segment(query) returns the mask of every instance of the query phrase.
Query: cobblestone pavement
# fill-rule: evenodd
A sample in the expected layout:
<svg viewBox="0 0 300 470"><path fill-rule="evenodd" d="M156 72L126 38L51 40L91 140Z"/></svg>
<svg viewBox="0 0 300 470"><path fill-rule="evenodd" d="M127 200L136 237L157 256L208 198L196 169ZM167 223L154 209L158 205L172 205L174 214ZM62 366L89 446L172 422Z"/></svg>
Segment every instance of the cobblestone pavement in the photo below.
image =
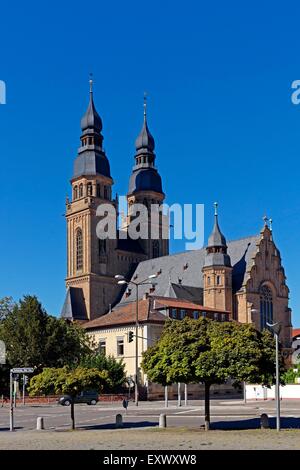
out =
<svg viewBox="0 0 300 470"><path fill-rule="evenodd" d="M93 449L118 450L165 450L169 449L184 450L208 450L215 449L226 450L231 449L235 450L246 449L267 449L276 450L280 449L295 450L300 448L300 430L284 430L279 433L275 430L225 431L213 431L189 430L181 428L173 428L164 430L156 429L106 430L47 431L20 431L12 433L8 431L0 432L0 449L30 449L39 450L66 449L89 450Z"/></svg>

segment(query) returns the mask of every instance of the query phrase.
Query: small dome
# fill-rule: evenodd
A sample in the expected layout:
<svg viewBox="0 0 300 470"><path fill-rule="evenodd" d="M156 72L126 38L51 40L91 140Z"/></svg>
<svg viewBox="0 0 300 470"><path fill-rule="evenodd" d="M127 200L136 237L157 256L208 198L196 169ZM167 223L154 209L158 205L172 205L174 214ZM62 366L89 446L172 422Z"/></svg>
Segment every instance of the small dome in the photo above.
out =
<svg viewBox="0 0 300 470"><path fill-rule="evenodd" d="M102 122L101 118L97 112L95 108L94 102L93 99L93 94L94 93L90 92L90 99L88 107L86 112L84 116L82 117L81 122L81 127L82 131L84 131L88 129L92 129L99 134L102 130Z"/></svg>
<svg viewBox="0 0 300 470"><path fill-rule="evenodd" d="M155 143L154 139L149 130L147 123L146 116L144 116L144 121L142 129L140 133L135 142L136 151L145 150L149 152L153 152L155 147Z"/></svg>
<svg viewBox="0 0 300 470"><path fill-rule="evenodd" d="M159 193L163 193L162 187L162 183L161 178L156 169L152 168L147 168L141 169L133 172L130 178L129 187L129 194L139 191L147 190L151 190Z"/></svg>

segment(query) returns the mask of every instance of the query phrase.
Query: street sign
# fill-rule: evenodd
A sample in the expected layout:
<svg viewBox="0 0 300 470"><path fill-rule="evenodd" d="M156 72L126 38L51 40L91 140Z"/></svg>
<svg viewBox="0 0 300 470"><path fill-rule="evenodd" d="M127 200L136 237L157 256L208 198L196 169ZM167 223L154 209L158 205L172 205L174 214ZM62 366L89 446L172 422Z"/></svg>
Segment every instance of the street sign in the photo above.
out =
<svg viewBox="0 0 300 470"><path fill-rule="evenodd" d="M34 368L25 367L23 368L15 368L11 369L11 373L14 374L29 374L34 372Z"/></svg>

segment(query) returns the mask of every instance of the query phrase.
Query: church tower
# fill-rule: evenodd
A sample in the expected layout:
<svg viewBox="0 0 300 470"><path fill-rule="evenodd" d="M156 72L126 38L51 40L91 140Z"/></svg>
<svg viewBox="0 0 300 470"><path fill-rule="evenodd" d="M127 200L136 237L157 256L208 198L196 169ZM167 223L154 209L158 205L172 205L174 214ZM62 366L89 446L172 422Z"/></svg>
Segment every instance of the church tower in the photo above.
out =
<svg viewBox="0 0 300 470"><path fill-rule="evenodd" d="M135 204L142 204L147 210L148 218L146 222L148 235L147 239L140 239L139 242L148 260L149 259L164 256L169 254L169 242L168 237L162 234L168 234L168 219L166 215L163 215L161 210L165 195L163 192L161 178L155 166L155 141L149 130L147 122L146 104L146 96L144 99L144 116L142 129L135 142L136 151L135 156L135 164L130 178L129 187L127 198L128 205L127 228L135 217L133 210ZM151 217L151 209L157 212L157 217ZM156 235L152 235L155 231Z"/></svg>
<svg viewBox="0 0 300 470"><path fill-rule="evenodd" d="M97 237L96 228L99 219L96 215L97 206L102 203L111 204L115 209L117 204L112 198L112 190L113 180L110 173L110 165L103 149L102 121L95 108L93 97L93 83L90 79L90 91L88 108L81 120L81 145L74 163L73 175L71 180L72 190L72 200L66 202L67 240L67 276L66 281L67 293L62 312L62 316L71 320L83 320L92 319L106 313L110 304L115 298L118 292L114 278L113 260L108 255L116 249L117 240L111 239L101 240Z"/></svg>
<svg viewBox="0 0 300 470"><path fill-rule="evenodd" d="M203 283L204 287L203 292L203 302L204 306L212 308L226 310L232 313L232 269L230 257L227 253L227 247L226 240L219 227L218 220L217 203L215 203L214 225L213 230L208 240L208 244L206 250L205 260L203 268Z"/></svg>

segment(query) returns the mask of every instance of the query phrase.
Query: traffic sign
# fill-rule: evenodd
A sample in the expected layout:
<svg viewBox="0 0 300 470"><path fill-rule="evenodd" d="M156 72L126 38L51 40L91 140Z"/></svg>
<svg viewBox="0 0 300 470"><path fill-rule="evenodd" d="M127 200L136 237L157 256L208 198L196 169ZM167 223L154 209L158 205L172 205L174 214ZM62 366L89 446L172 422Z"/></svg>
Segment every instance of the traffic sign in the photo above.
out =
<svg viewBox="0 0 300 470"><path fill-rule="evenodd" d="M29 374L34 372L34 368L25 367L23 368L15 368L11 369L11 373L16 374Z"/></svg>

